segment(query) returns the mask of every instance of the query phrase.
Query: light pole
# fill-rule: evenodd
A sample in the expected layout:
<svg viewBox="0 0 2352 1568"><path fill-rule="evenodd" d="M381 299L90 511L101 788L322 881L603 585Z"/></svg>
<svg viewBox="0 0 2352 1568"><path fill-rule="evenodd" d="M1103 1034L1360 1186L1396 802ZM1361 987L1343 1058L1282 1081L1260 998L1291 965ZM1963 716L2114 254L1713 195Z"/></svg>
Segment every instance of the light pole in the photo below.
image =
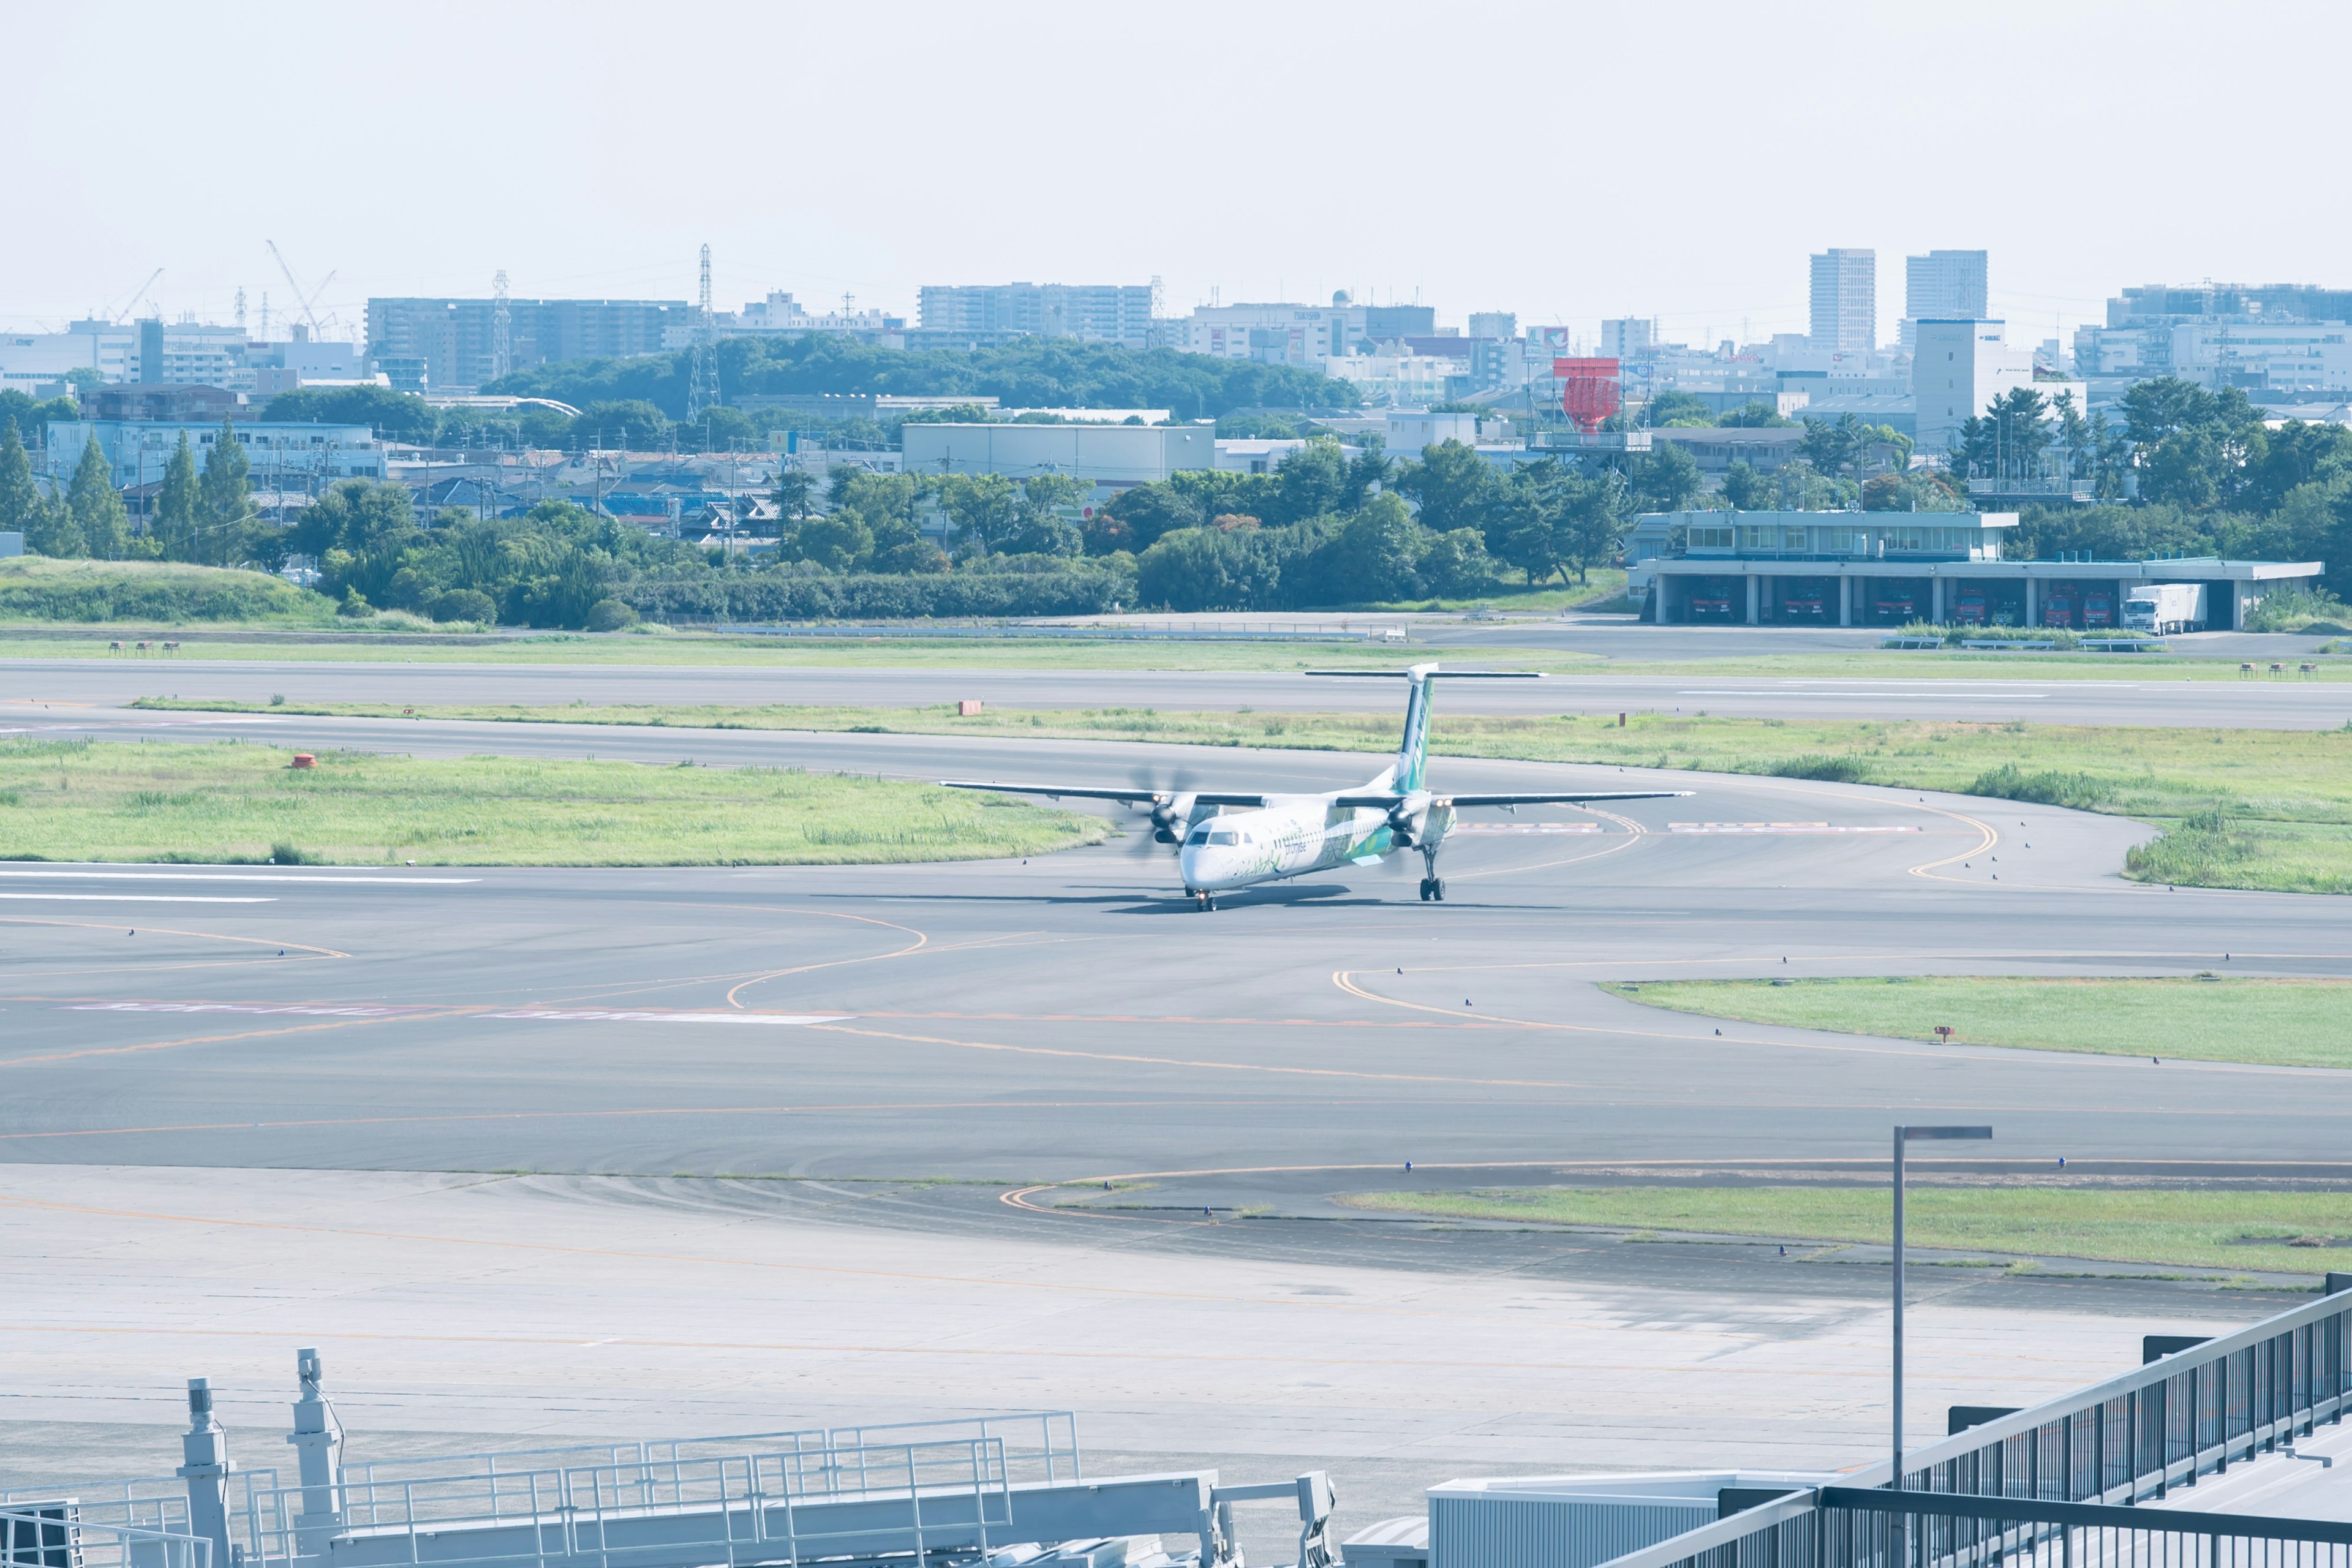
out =
<svg viewBox="0 0 2352 1568"><path fill-rule="evenodd" d="M1897 1126L1893 1129L1893 1233L1892 1434L1893 1467L1891 1489L1904 1490L1904 1384L1905 1189L1906 1144L1909 1140L1989 1140L1994 1135L1990 1126ZM1903 1533L1904 1557L1907 1563L1907 1516L1896 1515Z"/></svg>

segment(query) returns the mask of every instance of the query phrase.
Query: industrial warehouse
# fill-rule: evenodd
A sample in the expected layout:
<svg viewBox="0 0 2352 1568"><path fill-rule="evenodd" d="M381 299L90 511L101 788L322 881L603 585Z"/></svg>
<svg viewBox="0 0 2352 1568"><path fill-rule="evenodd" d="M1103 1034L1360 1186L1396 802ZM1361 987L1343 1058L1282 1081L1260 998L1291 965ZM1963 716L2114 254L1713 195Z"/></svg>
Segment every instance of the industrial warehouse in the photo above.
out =
<svg viewBox="0 0 2352 1568"><path fill-rule="evenodd" d="M2002 542L2019 517L2006 512L1684 511L1643 516L1628 538L1629 591L1643 604L1643 620L1662 625L1722 623L1755 626L1897 626L1922 621L1941 625L2058 628L2091 632L2128 630L2127 605L2137 591L2166 584L2203 585L2202 603L2190 614L2161 617L2182 630L2240 630L2268 593L2309 584L2326 570L2320 562L2280 563L2199 558L2110 561L2002 559Z"/></svg>

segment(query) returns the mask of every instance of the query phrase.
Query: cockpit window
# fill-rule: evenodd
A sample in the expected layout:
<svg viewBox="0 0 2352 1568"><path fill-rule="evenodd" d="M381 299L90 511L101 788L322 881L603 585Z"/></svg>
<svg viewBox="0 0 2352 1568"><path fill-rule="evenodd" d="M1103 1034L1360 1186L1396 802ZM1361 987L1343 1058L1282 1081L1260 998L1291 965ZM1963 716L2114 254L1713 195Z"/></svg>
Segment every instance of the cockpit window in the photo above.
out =
<svg viewBox="0 0 2352 1568"><path fill-rule="evenodd" d="M1190 846L1202 846L1210 842L1210 829L1205 826L1194 829L1187 841Z"/></svg>
<svg viewBox="0 0 2352 1568"><path fill-rule="evenodd" d="M1239 842L1239 835L1227 829L1210 833L1207 841L1211 846L1232 846Z"/></svg>

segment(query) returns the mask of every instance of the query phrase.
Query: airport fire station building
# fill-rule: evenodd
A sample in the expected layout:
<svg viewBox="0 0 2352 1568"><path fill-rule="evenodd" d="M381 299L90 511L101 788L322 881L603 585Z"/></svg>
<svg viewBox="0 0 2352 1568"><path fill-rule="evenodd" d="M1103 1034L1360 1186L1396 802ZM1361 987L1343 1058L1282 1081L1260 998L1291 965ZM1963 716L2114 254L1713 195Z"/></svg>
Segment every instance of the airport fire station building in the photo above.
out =
<svg viewBox="0 0 2352 1568"><path fill-rule="evenodd" d="M2182 559L2125 561L2003 559L2002 539L2019 521L2014 512L1741 511L1724 510L1645 514L1628 538L1629 592L1643 599L1643 619L1660 624L1731 623L1756 626L1895 626L1915 622L2100 631L2122 627L2124 600L2132 590L2152 584L2207 584L2209 629L2242 630L2247 615L2275 587L2307 583L2323 573L2323 563Z"/></svg>

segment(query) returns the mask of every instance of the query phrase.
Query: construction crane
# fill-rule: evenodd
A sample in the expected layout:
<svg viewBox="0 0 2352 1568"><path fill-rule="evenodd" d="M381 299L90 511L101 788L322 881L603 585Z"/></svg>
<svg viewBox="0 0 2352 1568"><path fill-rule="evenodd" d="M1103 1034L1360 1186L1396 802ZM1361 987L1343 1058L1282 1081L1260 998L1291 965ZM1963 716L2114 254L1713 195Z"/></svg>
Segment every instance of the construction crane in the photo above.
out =
<svg viewBox="0 0 2352 1568"><path fill-rule="evenodd" d="M314 303L338 274L332 269L315 289L306 292L273 240L265 241L296 296L300 310L314 336L320 335L323 329L313 309Z"/></svg>
<svg viewBox="0 0 2352 1568"><path fill-rule="evenodd" d="M110 312L110 319L120 321L128 320L165 269L159 266L148 278L120 312Z"/></svg>

